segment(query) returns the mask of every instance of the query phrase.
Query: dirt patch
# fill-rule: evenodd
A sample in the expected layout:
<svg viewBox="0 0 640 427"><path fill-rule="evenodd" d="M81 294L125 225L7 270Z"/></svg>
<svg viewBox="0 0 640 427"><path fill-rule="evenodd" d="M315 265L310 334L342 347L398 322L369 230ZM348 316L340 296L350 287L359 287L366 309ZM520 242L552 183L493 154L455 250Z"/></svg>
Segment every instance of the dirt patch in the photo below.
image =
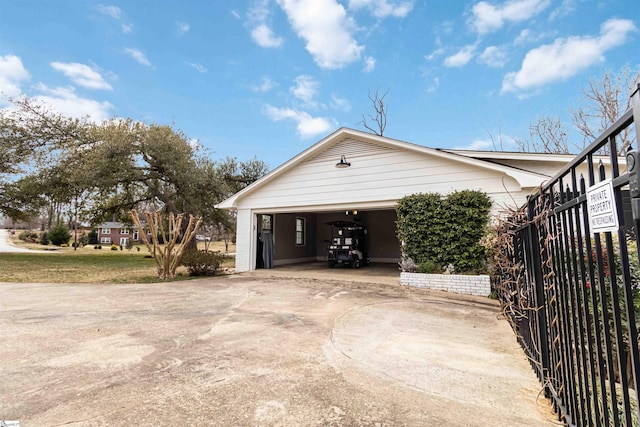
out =
<svg viewBox="0 0 640 427"><path fill-rule="evenodd" d="M22 425L247 425L421 426L552 425L553 417L545 400L535 400L540 387L506 322L497 320L497 306L488 300L373 283L330 281L305 278L289 279L252 274L193 281L140 285L70 285L0 284L0 349L0 419L21 420Z"/></svg>

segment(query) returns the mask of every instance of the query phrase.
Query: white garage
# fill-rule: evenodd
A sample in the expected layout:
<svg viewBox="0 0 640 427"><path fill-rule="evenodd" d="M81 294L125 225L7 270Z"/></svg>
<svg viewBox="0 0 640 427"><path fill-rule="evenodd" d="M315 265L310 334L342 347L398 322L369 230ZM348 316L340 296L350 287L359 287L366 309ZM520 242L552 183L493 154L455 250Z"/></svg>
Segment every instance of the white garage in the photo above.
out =
<svg viewBox="0 0 640 427"><path fill-rule="evenodd" d="M341 128L273 170L262 178L218 205L220 209L235 210L237 215L236 271L244 271L294 263L324 260L331 233L328 221L345 220L367 225L368 255L372 262L398 262L401 256L400 244L396 237L395 203L404 196L417 193L437 192L443 194L465 189L485 191L493 201L492 213L498 213L506 205L522 204L530 192L558 171L572 156L434 149L346 128Z"/></svg>

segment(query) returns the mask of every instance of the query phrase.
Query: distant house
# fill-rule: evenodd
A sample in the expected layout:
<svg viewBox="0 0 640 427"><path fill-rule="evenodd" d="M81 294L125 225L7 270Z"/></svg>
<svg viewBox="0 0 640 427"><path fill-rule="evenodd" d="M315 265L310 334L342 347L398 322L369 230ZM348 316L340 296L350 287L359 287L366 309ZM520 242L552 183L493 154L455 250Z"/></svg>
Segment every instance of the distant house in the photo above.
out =
<svg viewBox="0 0 640 427"><path fill-rule="evenodd" d="M96 228L98 235L98 244L112 244L126 246L129 241L136 242L140 241L139 230L134 226L127 225L120 222L106 222L97 226Z"/></svg>
<svg viewBox="0 0 640 427"><path fill-rule="evenodd" d="M342 127L221 203L216 207L237 211L236 271L246 271L265 266L322 260L325 255L326 243L331 231L328 222L345 219L366 224L368 228L368 252L372 261L394 263L401 259L401 245L396 236L396 203L404 196L417 193L435 192L445 194L461 190L482 190L492 199L492 214L499 214L504 206L520 206L536 188L554 175L575 156L561 155L435 149Z"/></svg>

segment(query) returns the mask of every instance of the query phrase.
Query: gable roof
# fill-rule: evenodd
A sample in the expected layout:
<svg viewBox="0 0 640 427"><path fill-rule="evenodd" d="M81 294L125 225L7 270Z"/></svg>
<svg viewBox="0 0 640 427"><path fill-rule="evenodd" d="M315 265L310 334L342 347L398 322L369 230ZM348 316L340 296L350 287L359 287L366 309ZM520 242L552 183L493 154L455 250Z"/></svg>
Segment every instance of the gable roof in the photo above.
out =
<svg viewBox="0 0 640 427"><path fill-rule="evenodd" d="M490 170L501 172L513 178L523 187L534 187L539 185L550 177L545 175L468 156L455 152L435 149L369 133L342 127L271 171L263 177L215 206L221 209L232 209L236 207L238 199L257 190L298 165L307 161L333 146L348 138L352 138L375 145L389 147L451 160Z"/></svg>

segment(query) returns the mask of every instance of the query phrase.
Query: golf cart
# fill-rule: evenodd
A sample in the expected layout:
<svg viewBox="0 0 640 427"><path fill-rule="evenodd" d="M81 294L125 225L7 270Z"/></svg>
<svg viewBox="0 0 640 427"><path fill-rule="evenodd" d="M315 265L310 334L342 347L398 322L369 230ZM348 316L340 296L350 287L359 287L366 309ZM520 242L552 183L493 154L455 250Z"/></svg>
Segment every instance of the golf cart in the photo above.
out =
<svg viewBox="0 0 640 427"><path fill-rule="evenodd" d="M329 268L333 268L337 264L348 265L353 268L357 268L370 262L367 253L367 230L365 225L347 221L333 221L326 224L331 226L331 239L328 243L327 250L327 263Z"/></svg>

